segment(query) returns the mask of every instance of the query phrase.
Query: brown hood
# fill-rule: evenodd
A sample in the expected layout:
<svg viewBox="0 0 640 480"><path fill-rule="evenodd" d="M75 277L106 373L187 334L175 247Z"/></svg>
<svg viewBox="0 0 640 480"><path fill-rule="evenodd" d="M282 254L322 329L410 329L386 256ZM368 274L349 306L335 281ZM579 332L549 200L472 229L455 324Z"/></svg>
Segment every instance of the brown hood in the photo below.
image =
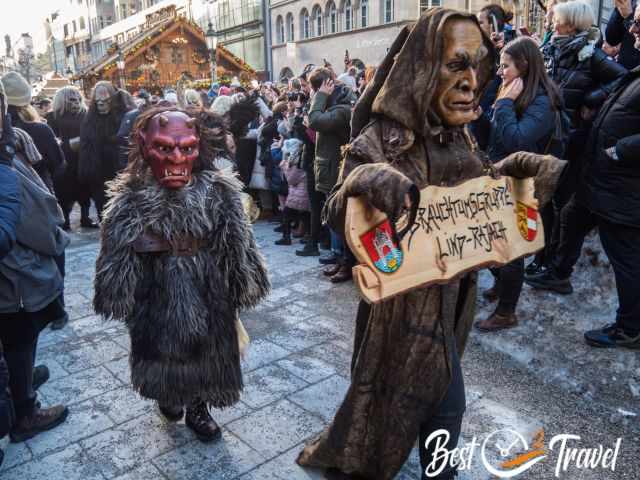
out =
<svg viewBox="0 0 640 480"><path fill-rule="evenodd" d="M405 27L397 37L354 111L351 137L355 137L368 121L371 113L380 114L392 119L409 129L423 136L433 133L432 129L440 126L440 122L434 112L430 111L432 96L436 89L442 58L444 25L450 19L468 19L480 26L474 15L449 9L431 8L424 12L416 23ZM496 51L489 37L481 30L484 42L489 52L483 61L479 73L479 88L477 94L478 100L495 71Z"/></svg>

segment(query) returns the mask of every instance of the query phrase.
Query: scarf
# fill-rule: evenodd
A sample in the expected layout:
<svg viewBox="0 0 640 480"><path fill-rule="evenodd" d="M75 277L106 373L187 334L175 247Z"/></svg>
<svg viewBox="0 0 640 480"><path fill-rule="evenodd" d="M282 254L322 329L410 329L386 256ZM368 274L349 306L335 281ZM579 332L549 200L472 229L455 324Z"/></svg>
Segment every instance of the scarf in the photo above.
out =
<svg viewBox="0 0 640 480"><path fill-rule="evenodd" d="M30 135L25 131L19 128L13 127L16 137L16 143L17 151L22 153L31 166L38 164L42 160L42 156L35 145Z"/></svg>

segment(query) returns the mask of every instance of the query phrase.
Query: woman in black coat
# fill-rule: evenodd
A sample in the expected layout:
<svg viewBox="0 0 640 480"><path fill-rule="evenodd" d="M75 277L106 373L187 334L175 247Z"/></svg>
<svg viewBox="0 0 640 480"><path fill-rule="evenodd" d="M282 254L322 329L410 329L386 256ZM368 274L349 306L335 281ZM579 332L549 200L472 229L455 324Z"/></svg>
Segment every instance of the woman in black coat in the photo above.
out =
<svg viewBox="0 0 640 480"><path fill-rule="evenodd" d="M565 108L571 123L568 135L565 157L569 162L569 166L558 189L554 198L554 222L551 240L545 248L527 268L527 275L537 275L552 256L559 239L559 212L575 192L581 166L581 161L593 119L601 106L627 72L623 66L611 60L607 56L596 44L600 39L600 31L592 26L595 22L593 11L590 5L581 1L572 1L555 5L553 9L553 34L550 41L541 48L549 76L554 80L561 90Z"/></svg>

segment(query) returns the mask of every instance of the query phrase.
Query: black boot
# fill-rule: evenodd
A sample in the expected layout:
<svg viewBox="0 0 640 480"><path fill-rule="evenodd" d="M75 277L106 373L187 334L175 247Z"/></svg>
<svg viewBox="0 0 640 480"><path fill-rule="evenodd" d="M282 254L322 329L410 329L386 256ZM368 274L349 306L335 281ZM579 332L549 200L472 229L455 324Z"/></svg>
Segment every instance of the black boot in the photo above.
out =
<svg viewBox="0 0 640 480"><path fill-rule="evenodd" d="M192 429L200 441L205 442L210 442L220 437L221 435L221 429L212 418L208 410L207 404L204 402L199 402L191 406L187 407L185 421L186 425L191 429Z"/></svg>
<svg viewBox="0 0 640 480"><path fill-rule="evenodd" d="M160 411L164 417L171 421L177 421L181 420L184 414L184 410L182 406L164 405L158 403L158 407Z"/></svg>
<svg viewBox="0 0 640 480"><path fill-rule="evenodd" d="M283 237L275 242L275 245L283 246L287 246L292 244L291 237L288 235L283 235Z"/></svg>
<svg viewBox="0 0 640 480"><path fill-rule="evenodd" d="M91 219L89 215L90 207L88 206L81 206L81 219L80 223L81 227L88 228L99 228L99 224Z"/></svg>
<svg viewBox="0 0 640 480"><path fill-rule="evenodd" d="M540 273L533 275L525 275L524 282L535 289L546 290L562 294L570 294L573 292L573 288L569 278L561 278L555 274L551 268L543 269Z"/></svg>
<svg viewBox="0 0 640 480"><path fill-rule="evenodd" d="M320 256L320 253L316 244L312 242L309 242L304 245L304 248L295 252L297 256L301 256L305 257L312 256Z"/></svg>
<svg viewBox="0 0 640 480"><path fill-rule="evenodd" d="M48 367L45 365L39 365L34 367L33 371L33 375L32 386L33 390L36 390L45 383L47 382L50 377L50 373Z"/></svg>

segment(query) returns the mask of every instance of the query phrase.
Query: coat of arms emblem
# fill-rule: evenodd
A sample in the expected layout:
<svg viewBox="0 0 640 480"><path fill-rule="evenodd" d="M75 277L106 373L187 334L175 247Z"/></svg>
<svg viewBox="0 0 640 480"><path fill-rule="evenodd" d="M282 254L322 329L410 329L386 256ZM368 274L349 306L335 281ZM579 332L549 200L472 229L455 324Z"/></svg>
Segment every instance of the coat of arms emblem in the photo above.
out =
<svg viewBox="0 0 640 480"><path fill-rule="evenodd" d="M530 242L536 238L538 227L538 211L535 209L521 202L517 202L517 223L519 231L524 239Z"/></svg>
<svg viewBox="0 0 640 480"><path fill-rule="evenodd" d="M361 240L370 258L378 270L385 273L392 273L398 270L402 263L403 258L403 254L399 246L393 242L392 230L388 220L387 220L361 235Z"/></svg>

